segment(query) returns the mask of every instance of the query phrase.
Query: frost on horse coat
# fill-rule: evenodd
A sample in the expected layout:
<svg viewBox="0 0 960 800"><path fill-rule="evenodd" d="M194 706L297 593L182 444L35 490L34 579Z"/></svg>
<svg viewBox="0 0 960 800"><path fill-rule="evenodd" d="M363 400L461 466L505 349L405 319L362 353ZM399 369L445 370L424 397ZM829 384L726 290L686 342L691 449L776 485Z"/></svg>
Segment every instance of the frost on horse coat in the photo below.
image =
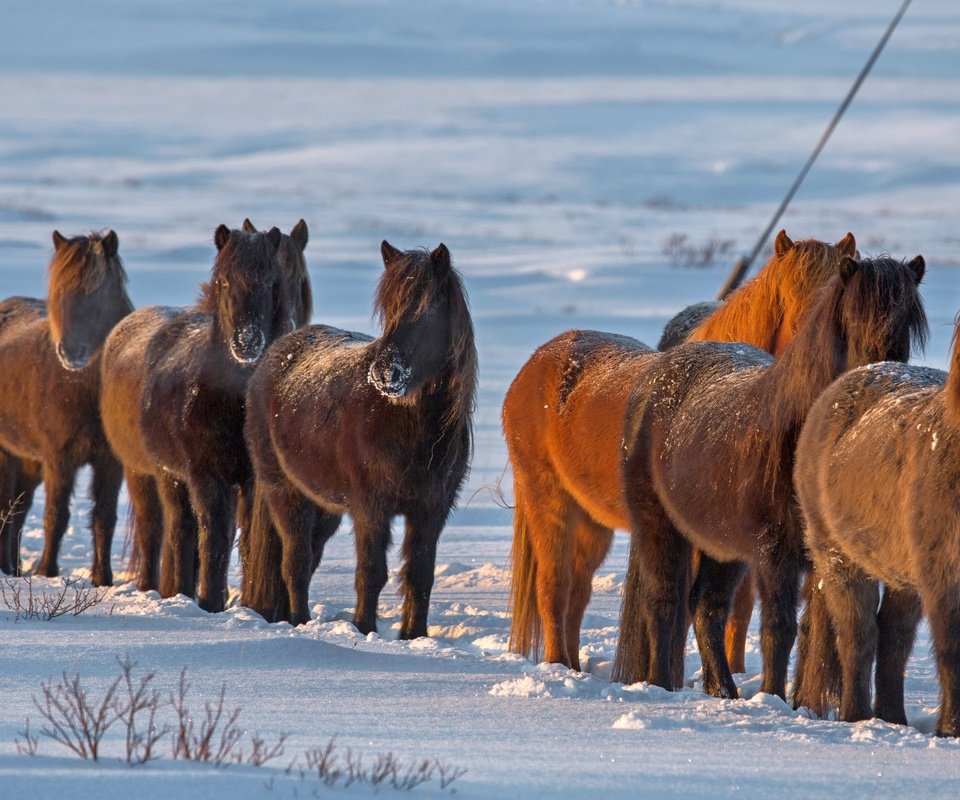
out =
<svg viewBox="0 0 960 800"><path fill-rule="evenodd" d="M126 276L118 255L118 238L114 232L67 238L53 231L54 255L50 265L48 302L25 298L10 298L0 303L0 374L17 377L0 382L0 510L5 511L15 505L13 520L0 533L0 569L15 574L19 568L19 537L22 522L41 477L45 485L44 550L35 572L49 577L60 574L57 560L60 543L70 520L70 500L77 470L86 463L93 467L93 508L91 518L94 546L91 580L96 585L112 584L110 557L122 472L105 439L99 416L99 363L102 345L111 328L133 309L125 290Z"/></svg>
<svg viewBox="0 0 960 800"><path fill-rule="evenodd" d="M737 695L723 648L723 628L733 595L748 561L755 567L761 595L761 645L764 657L763 691L784 697L787 662L796 632L798 580L805 563L801 525L792 490L793 452L803 419L821 391L844 370L879 359L907 360L911 341L924 341L927 325L917 289L923 267L884 258L857 262L849 258L841 263L839 275L824 286L792 342L777 361L762 351L740 344L692 342L663 354L639 384L626 414L623 474L633 531L615 675L626 682L645 680L670 687L673 673L671 637L683 608L687 542L702 551L699 569L690 599L696 633L704 664L704 688L710 693L731 698Z"/></svg>
<svg viewBox="0 0 960 800"><path fill-rule="evenodd" d="M503 425L514 476L515 505L511 593L512 619L510 648L528 656L544 644L544 658L574 667L579 666L579 633L584 610L589 600L592 576L608 552L614 528L629 529L630 523L623 497L621 474L623 415L633 389L657 354L631 338L592 331L571 331L541 346L521 369L508 391L504 402ZM776 238L774 255L756 277L743 286L690 335L725 340L741 340L765 348L780 346L793 337L797 318L808 305L815 288L836 273L842 257L856 252L854 237L849 233L834 246L811 239L794 243L782 230ZM682 651L685 628L678 623L676 648Z"/></svg>
<svg viewBox="0 0 960 800"><path fill-rule="evenodd" d="M903 674L921 612L928 617L938 667L942 699L937 731L940 735L960 736L960 509L956 498L960 477L960 355L955 335L949 373L922 367L887 363L870 365L845 375L828 388L812 408L798 443L795 473L797 494L806 522L806 542L819 582L809 613L829 617L798 657L798 672L806 675L795 701L825 712L818 689L834 680L829 671L840 668L840 718L851 722L871 716L871 667L876 656L876 696L872 715L904 725ZM884 595L878 611L879 583L883 581Z"/></svg>
<svg viewBox="0 0 960 800"><path fill-rule="evenodd" d="M377 291L376 308L385 328L379 339L320 325L309 326L282 338L271 348L249 386L246 434L256 475L254 512L242 592L243 602L271 620L286 619L296 624L310 620L307 598L310 578L319 564L325 542L336 531L343 513L352 514L357 552L355 625L364 633L376 630L376 602L387 579L386 551L390 543L392 516L405 516L402 581L404 599L401 639L425 635L438 539L467 473L472 445L472 417L476 378L476 349L465 293L444 244L431 251L398 251L385 241L381 248L385 268Z"/></svg>

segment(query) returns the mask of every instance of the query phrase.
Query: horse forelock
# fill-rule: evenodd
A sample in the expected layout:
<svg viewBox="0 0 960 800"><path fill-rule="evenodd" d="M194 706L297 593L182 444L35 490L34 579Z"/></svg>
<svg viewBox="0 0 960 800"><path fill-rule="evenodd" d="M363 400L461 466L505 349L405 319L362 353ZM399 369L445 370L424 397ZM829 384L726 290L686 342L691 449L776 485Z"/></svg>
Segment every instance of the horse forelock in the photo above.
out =
<svg viewBox="0 0 960 800"><path fill-rule="evenodd" d="M216 314L220 293L228 286L240 293L250 292L257 284L265 285L276 280L278 267L277 254L265 234L232 231L229 239L218 253L213 265L211 279L201 284L199 297L196 305L198 310L212 314Z"/></svg>
<svg viewBox="0 0 960 800"><path fill-rule="evenodd" d="M76 236L68 240L57 249L50 263L48 272L49 286L49 297L61 296L77 292L89 293L97 289L108 277L115 276L122 286L126 284L127 276L118 254L108 258L103 249L102 243L104 236L98 232L93 232L87 236Z"/></svg>
<svg viewBox="0 0 960 800"><path fill-rule="evenodd" d="M772 352L781 325L787 320L796 320L803 316L816 294L816 290L837 273L843 255L835 246L813 239L797 241L784 255L774 254L755 277L736 291L688 337L688 341L741 341Z"/></svg>

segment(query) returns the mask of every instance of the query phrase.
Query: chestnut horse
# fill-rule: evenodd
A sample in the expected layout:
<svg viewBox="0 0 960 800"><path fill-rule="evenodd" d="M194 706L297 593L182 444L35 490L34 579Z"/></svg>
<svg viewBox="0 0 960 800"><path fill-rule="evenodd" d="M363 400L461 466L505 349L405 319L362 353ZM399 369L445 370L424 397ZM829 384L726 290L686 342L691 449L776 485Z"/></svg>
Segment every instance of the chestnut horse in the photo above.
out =
<svg viewBox="0 0 960 800"><path fill-rule="evenodd" d="M876 696L872 715L893 723L906 724L903 699L904 671L921 613L928 617L941 685L941 703L937 735L960 736L960 537L960 511L955 500L960 461L960 342L955 331L949 372L899 364L876 364L848 373L828 388L810 411L798 443L795 470L796 491L806 523L805 540L819 579L814 601L829 618L818 630L834 635L810 639L798 657L798 674L807 673L794 700L824 713L817 687L831 683L830 665L839 666L841 720L854 721L871 717L871 666L876 656ZM878 613L878 582L885 584ZM822 657L831 648L837 655Z"/></svg>
<svg viewBox="0 0 960 800"><path fill-rule="evenodd" d="M629 405L624 428L623 482L633 530L614 675L625 682L645 680L668 688L675 686L676 618L684 616L690 544L700 549L700 563L689 601L702 660L704 691L722 697L738 696L723 648L723 629L736 588L749 562L754 566L761 597L761 644L764 660L761 691L784 698L787 664L795 636L799 578L805 566L801 519L793 497L793 453L804 417L818 396L843 371L877 360L907 361L912 342L922 344L928 331L918 289L923 273L922 258L906 264L887 258L858 261L845 257L836 276L820 290L795 337L776 362L764 351L739 343L692 342L661 355L636 388Z"/></svg>
<svg viewBox="0 0 960 800"><path fill-rule="evenodd" d="M150 338L145 352L139 425L143 448L152 464L164 520L161 586L169 593L194 594L199 571L198 603L206 611L222 611L226 600L226 573L233 539L236 487L243 487L253 478L243 438L244 396L248 379L269 343L289 330L290 320L277 254L281 239L280 230L251 234L219 226L214 237L218 252L209 284L205 284L198 306L161 323Z"/></svg>
<svg viewBox="0 0 960 800"><path fill-rule="evenodd" d="M162 596L167 597L189 588L189 581L178 581L174 565L177 555L171 550L168 554L169 569L160 574L163 517L157 482L168 482L164 490L168 496L176 496L181 519L170 521L179 525L186 539L196 539L196 528L185 488L178 486L160 470L146 450L140 428L140 410L144 389L146 351L151 338L163 326L187 309L154 306L136 310L115 327L105 344L101 368L101 414L106 435L114 452L123 464L132 513L133 544L130 568L137 573L137 586L141 590L159 589ZM287 235L282 235L277 255L284 282L287 306L296 325L306 324L312 312L312 295L303 252L308 240L308 229L302 218ZM258 232L247 218L242 227L247 234ZM176 539L170 539L167 546L173 549Z"/></svg>
<svg viewBox="0 0 960 800"><path fill-rule="evenodd" d="M296 625L310 620L307 596L311 575L319 564L325 541L334 534L344 512L353 516L357 554L355 626L364 634L376 630L377 599L388 577L386 552L391 540L390 520L397 514L406 517L401 580L404 594L401 639L425 636L438 539L466 476L470 459L477 362L473 329L463 285L443 243L432 251L400 251L383 241L381 251L385 268L378 285L375 306L384 328L379 339L316 324L283 337L268 352L249 384L246 435L257 479L248 558L243 577L242 601L272 622L282 618Z"/></svg>
<svg viewBox="0 0 960 800"><path fill-rule="evenodd" d="M849 233L836 244L836 252L821 250L812 242L798 242L801 249L811 248L808 270L784 269L784 262L775 262L780 267L762 271L755 279L759 285L752 288L750 306L737 302L738 293L731 294L732 305L727 306L717 301L707 301L691 305L680 312L667 323L657 347L662 352L686 341L743 341L778 356L795 335L797 323L806 310L817 289L836 274L838 263L836 259L841 256L859 257L853 235ZM753 578L749 570L740 583L725 631L725 646L731 670L736 673L745 672L745 644L755 601ZM774 248L775 256L787 253L793 244L782 229L775 239Z"/></svg>
<svg viewBox="0 0 960 800"><path fill-rule="evenodd" d="M58 550L70 519L70 500L77 470L86 463L92 466L92 527L95 554L90 579L98 587L112 584L110 553L123 471L105 440L98 409L101 346L114 325L133 310L125 289L126 275L118 254L118 239L115 232L67 238L53 231L54 255L50 265L47 303L19 296L0 302L0 374L14 377L0 382L0 510L14 509L15 515L0 533L0 568L15 575L19 569L19 538L24 516L41 477L45 484L44 551L35 573L52 577L59 575Z"/></svg>
<svg viewBox="0 0 960 800"><path fill-rule="evenodd" d="M628 337L591 331L568 331L537 349L521 370L507 392L503 412L503 425L514 476L515 509L514 513L511 650L528 656L540 649L542 639L544 659L579 669L580 624L590 596L592 577L609 550L614 529L630 530L630 520L622 492L620 462L624 412L634 386L657 355L646 346ZM783 230L777 235L774 255L756 277L735 292L693 335L746 342L768 349L792 337L797 320L816 287L836 273L841 259L857 251L853 235L848 233L835 247L812 239L793 243Z"/></svg>

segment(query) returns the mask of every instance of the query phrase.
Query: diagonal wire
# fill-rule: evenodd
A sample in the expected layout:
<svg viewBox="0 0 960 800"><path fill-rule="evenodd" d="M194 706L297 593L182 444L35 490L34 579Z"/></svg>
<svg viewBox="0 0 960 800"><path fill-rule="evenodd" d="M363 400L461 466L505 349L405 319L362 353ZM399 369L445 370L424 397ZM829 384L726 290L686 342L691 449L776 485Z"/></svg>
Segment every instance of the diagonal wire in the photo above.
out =
<svg viewBox="0 0 960 800"><path fill-rule="evenodd" d="M741 257L734 266L726 282L718 295L718 300L723 300L741 283L747 272L797 191L867 76L913 0L904 0L901 6L873 51L806 162L751 252L746 256Z"/></svg>

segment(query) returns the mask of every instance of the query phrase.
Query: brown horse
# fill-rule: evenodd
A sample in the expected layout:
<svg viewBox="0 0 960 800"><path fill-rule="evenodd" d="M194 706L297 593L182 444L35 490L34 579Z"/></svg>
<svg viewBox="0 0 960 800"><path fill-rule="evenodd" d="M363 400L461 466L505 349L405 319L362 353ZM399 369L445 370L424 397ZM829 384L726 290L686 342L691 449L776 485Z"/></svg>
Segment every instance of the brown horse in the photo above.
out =
<svg viewBox="0 0 960 800"><path fill-rule="evenodd" d="M256 498L242 592L243 602L271 621L284 618L297 625L310 619L307 598L310 578L319 563L326 540L336 531L342 513L352 514L357 554L355 624L363 634L376 630L377 599L388 577L386 552L391 540L390 520L397 514L406 517L402 578L404 601L400 638L425 636L438 539L467 473L471 449L477 361L472 323L462 282L443 243L432 251L400 251L383 241L381 251L385 267L376 294L376 309L384 330L378 339L321 325L305 327L278 341L269 351L249 384L246 435L256 474Z"/></svg>
<svg viewBox="0 0 960 800"><path fill-rule="evenodd" d="M126 275L118 254L118 239L115 232L67 238L53 231L54 255L50 265L47 303L27 298L10 298L0 303L0 373L17 379L0 381L0 438L2 477L0 484L0 509L6 510L20 498L15 519L0 534L3 571L15 574L19 568L19 538L23 517L41 477L45 484L44 551L35 572L48 576L59 575L58 550L70 518L70 500L77 470L86 463L93 467L93 501L92 524L94 552L91 580L97 586L112 584L110 556L122 472L105 439L98 411L100 350L111 328L133 309L125 289Z"/></svg>
<svg viewBox="0 0 960 800"><path fill-rule="evenodd" d="M233 535L236 489L253 479L243 438L244 395L248 378L270 342L289 330L290 320L277 255L281 234L276 227L265 233L249 234L220 225L213 237L218 250L211 281L204 285L199 305L160 324L146 346L140 403L140 429L143 447L154 467L164 519L164 541L161 583L166 590L193 595L199 570L199 606L208 611L222 611L226 598L226 573Z"/></svg>
<svg viewBox="0 0 960 800"><path fill-rule="evenodd" d="M545 659L578 668L580 624L590 596L592 576L608 552L614 529L630 530L630 519L622 492L620 465L624 413L632 390L657 355L646 346L627 337L590 331L568 331L539 348L522 368L507 393L503 411L503 425L514 476L515 509L514 518L511 649L527 656L538 650L543 639ZM782 230L776 239L775 254L755 278L736 291L694 335L748 342L767 349L791 336L814 288L836 273L841 259L857 250L851 233L834 246L811 240L793 243Z"/></svg>
<svg viewBox="0 0 960 800"><path fill-rule="evenodd" d="M170 539L167 544L171 549L164 560L171 567L160 574L163 519L158 483L167 483L164 489L181 518L170 523L177 524L186 539L196 540L196 524L190 509L187 491L160 470L146 449L140 427L140 411L144 390L146 352L151 339L158 330L187 309L152 306L135 311L114 328L105 345L101 367L101 414L108 441L123 465L131 504L134 541L130 566L137 574L137 587L144 591L159 588L161 595L167 598L189 587L190 580L179 581L173 567L177 557L173 549L177 539ZM301 219L289 233L281 236L278 259L284 283L287 306L295 323L299 326L308 322L312 311L312 293L303 253L308 240L307 224ZM247 218L242 227L247 234L258 232Z"/></svg>
<svg viewBox="0 0 960 800"><path fill-rule="evenodd" d="M749 284L731 295L726 304L711 301L695 304L683 310L667 323L658 346L662 352L685 341L743 341L778 356L795 335L798 322L803 316L817 290L836 273L840 258L847 256L859 258L854 237L850 232L832 249L814 240L793 243L782 229L774 241L775 259ZM749 571L740 583L725 631L725 648L732 672L745 672L745 643L755 602L753 575ZM803 255L804 269L797 269L784 255L792 251L794 259Z"/></svg>
<svg viewBox="0 0 960 800"><path fill-rule="evenodd" d="M955 331L949 372L897 364L876 364L848 373L830 387L812 408L799 439L795 470L796 489L806 524L806 543L819 580L811 614L827 613L828 620L800 653L797 672L806 675L794 700L824 713L820 688L831 683L839 666L841 720L854 721L871 717L871 666L876 655L876 697L872 714L889 722L906 724L903 700L904 671L921 613L927 615L937 661L942 698L937 734L960 736L960 520L955 496L960 464L960 342ZM878 582L885 584L878 612Z"/></svg>
<svg viewBox="0 0 960 800"><path fill-rule="evenodd" d="M761 690L784 698L788 657L795 637L799 577L805 566L801 520L794 502L792 480L793 454L802 421L821 391L845 370L877 360L907 361L912 343L922 343L927 333L918 287L923 271L922 258L907 265L889 258L858 261L848 258L841 263L839 274L822 288L793 340L776 362L765 352L747 345L706 342L688 343L662 355L639 383L630 403L625 422L623 475L633 532L614 676L628 682L644 680L669 688L674 685L677 617L683 616L689 545L701 551L698 575L689 599L702 660L704 691L722 697L738 696L723 648L723 631L733 594L749 562L754 566L761 597L761 645L765 662Z"/></svg>

